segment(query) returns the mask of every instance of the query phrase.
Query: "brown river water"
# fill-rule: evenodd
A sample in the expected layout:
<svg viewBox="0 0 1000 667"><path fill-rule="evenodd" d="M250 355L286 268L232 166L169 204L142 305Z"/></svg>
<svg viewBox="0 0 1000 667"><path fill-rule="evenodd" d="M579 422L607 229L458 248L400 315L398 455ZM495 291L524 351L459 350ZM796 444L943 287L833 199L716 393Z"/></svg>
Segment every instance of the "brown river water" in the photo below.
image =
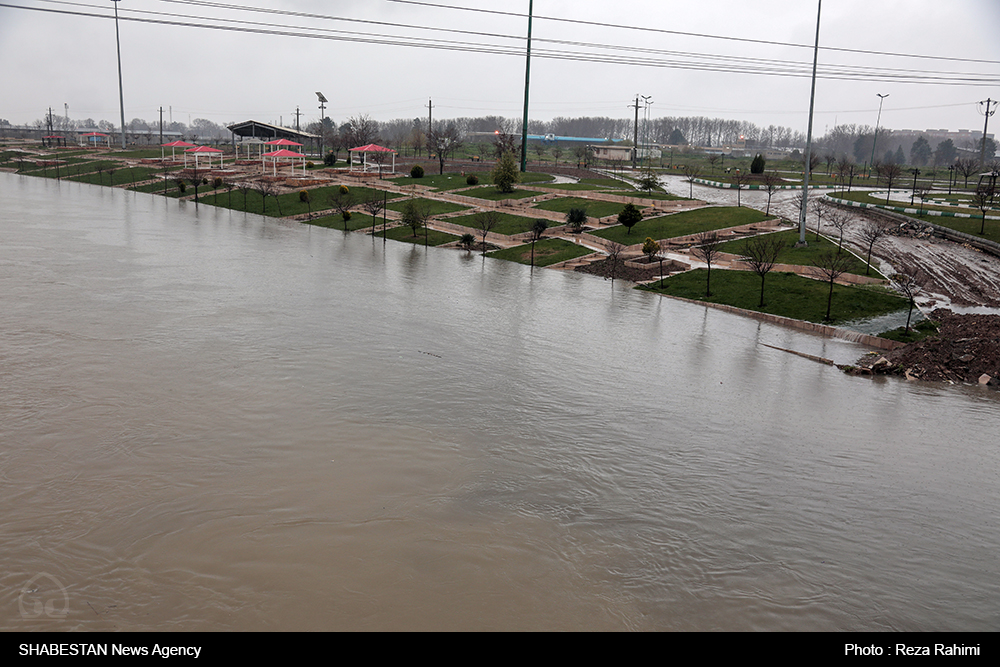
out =
<svg viewBox="0 0 1000 667"><path fill-rule="evenodd" d="M1000 624L1000 453L997 446L999 395L990 389L855 378L768 344L849 363L865 349L644 293L591 276L530 268L462 252L420 247L93 186L0 173L0 630L995 630Z"/></svg>

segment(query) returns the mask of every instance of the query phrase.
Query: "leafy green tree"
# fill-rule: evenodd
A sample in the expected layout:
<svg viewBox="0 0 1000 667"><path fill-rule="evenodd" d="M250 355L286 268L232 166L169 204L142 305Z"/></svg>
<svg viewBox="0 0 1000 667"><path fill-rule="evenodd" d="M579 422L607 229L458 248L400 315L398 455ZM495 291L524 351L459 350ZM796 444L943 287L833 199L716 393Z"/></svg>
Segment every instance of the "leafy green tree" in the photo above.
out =
<svg viewBox="0 0 1000 667"><path fill-rule="evenodd" d="M581 233L587 221L587 213L586 208L580 207L574 207L569 210L566 215L566 219L567 223L571 228L572 233Z"/></svg>
<svg viewBox="0 0 1000 667"><path fill-rule="evenodd" d="M902 149L902 146L899 146L893 156L892 162L895 164L902 165L906 162L905 158L905 154Z"/></svg>
<svg viewBox="0 0 1000 667"><path fill-rule="evenodd" d="M498 192L505 193L509 193L515 191L515 186L520 180L520 175L519 168L514 155L512 152L505 152L497 162L491 173L491 177Z"/></svg>
<svg viewBox="0 0 1000 667"><path fill-rule="evenodd" d="M920 136L912 145L910 151L910 161L913 165L922 166L926 165L932 156L932 151L928 141L924 136Z"/></svg>
<svg viewBox="0 0 1000 667"><path fill-rule="evenodd" d="M619 214L618 219L619 224L625 226L627 230L627 234L630 234L632 227L642 220L643 216L642 212L633 203L627 203Z"/></svg>
<svg viewBox="0 0 1000 667"><path fill-rule="evenodd" d="M760 174L764 173L765 167L765 160L762 154L758 153L752 161L751 164L750 170L752 174Z"/></svg>
<svg viewBox="0 0 1000 667"><path fill-rule="evenodd" d="M403 224L410 227L413 232L413 236L416 237L418 232L422 227L426 227L426 223L430 216L426 208L420 204L417 200L411 198L404 203L401 213L401 220Z"/></svg>
<svg viewBox="0 0 1000 667"><path fill-rule="evenodd" d="M647 257L649 262L652 262L658 255L662 249L660 242L648 236L644 241L641 250ZM662 286L663 276L663 257L659 257L661 287Z"/></svg>
<svg viewBox="0 0 1000 667"><path fill-rule="evenodd" d="M947 139L938 144L934 152L934 165L940 165L949 164L953 162L957 156L957 149L951 139Z"/></svg>
<svg viewBox="0 0 1000 667"><path fill-rule="evenodd" d="M645 192L651 192L655 190L659 187L659 177L651 170L647 169L637 181L640 189Z"/></svg>
<svg viewBox="0 0 1000 667"><path fill-rule="evenodd" d="M684 136L682 132L678 127L672 130L669 136L667 143L671 145L683 145L688 143Z"/></svg>

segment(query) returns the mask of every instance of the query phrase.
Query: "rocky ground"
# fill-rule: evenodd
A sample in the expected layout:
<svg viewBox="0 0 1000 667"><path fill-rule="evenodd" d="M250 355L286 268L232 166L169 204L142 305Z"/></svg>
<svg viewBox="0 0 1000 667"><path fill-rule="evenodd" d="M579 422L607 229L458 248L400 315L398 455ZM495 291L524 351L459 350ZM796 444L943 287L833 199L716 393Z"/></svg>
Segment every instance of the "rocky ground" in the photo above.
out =
<svg viewBox="0 0 1000 667"><path fill-rule="evenodd" d="M888 374L903 375L910 379L988 384L995 387L1000 385L1000 315L958 314L946 309L937 309L930 314L932 319L939 323L939 334L883 354L869 355L852 368L845 368L848 372L864 374Z"/></svg>

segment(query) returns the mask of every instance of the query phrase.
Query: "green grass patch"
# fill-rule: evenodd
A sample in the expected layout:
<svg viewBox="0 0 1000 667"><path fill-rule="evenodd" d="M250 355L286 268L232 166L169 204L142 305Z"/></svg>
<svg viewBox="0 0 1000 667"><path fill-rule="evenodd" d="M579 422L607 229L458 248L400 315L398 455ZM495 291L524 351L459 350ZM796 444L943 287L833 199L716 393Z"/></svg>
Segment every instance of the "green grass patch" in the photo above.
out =
<svg viewBox="0 0 1000 667"><path fill-rule="evenodd" d="M279 195L277 203L274 197L266 197L266 210L262 210L262 197L258 192L251 190L247 192L245 205L243 192L234 188L231 193L221 189L212 194L200 198L201 203L247 212L280 217L296 215L332 208L328 198L339 190L339 184L308 190L312 201L308 204L299 200L299 190ZM369 188L357 186L350 189L356 203L361 204L371 193L380 191ZM189 184L185 195L193 194L193 189ZM172 183L173 188L176 192L176 185Z"/></svg>
<svg viewBox="0 0 1000 667"><path fill-rule="evenodd" d="M340 213L335 214L323 216L301 221L305 224L327 228L345 230L345 223ZM351 212L351 218L346 223L346 231L358 231L366 229L370 231L372 227L372 220L371 216L357 212ZM380 216L376 222L376 231L381 234L382 219Z"/></svg>
<svg viewBox="0 0 1000 667"><path fill-rule="evenodd" d="M933 321L924 319L911 326L908 332L902 327L879 334L879 337L905 343L912 343L938 334L938 323Z"/></svg>
<svg viewBox="0 0 1000 667"><path fill-rule="evenodd" d="M408 226L400 226L386 230L386 238L399 241L421 245L425 243L425 232L426 234L426 244L430 246L439 246L459 240L458 236L431 229L425 230L420 228L415 237L412 229ZM380 228L376 231L376 236L381 236L382 232Z"/></svg>
<svg viewBox="0 0 1000 667"><path fill-rule="evenodd" d="M548 238L538 241L535 245L535 266L547 266L593 253L590 249L570 242L563 239L553 238ZM529 265L531 261L531 243L488 253L488 256Z"/></svg>
<svg viewBox="0 0 1000 667"><path fill-rule="evenodd" d="M572 208L585 208L588 216L599 218L620 213L625 204L613 202L607 202L574 197L559 197L561 198L540 202L535 208L562 213L566 213Z"/></svg>
<svg viewBox="0 0 1000 667"><path fill-rule="evenodd" d="M810 266L816 266L823 254L837 250L837 244L823 237L816 239L815 234L807 235L808 246L799 248L795 246L799 239L799 230L789 230L781 232L775 232L776 236L784 241L784 246L778 257L777 262L783 264ZM748 239L737 239L723 244L720 248L723 252L739 255L745 254L744 250ZM852 262L848 271L858 275L865 275L866 263L851 255ZM881 276L873 266L870 275Z"/></svg>
<svg viewBox="0 0 1000 667"><path fill-rule="evenodd" d="M536 219L505 213L500 213L500 221L491 231L498 234L509 235L517 234L530 231ZM447 222L469 227L474 233L478 234L479 232L477 227L476 214L471 215L448 218Z"/></svg>
<svg viewBox="0 0 1000 667"><path fill-rule="evenodd" d="M768 273L764 283L765 307L759 307L761 280L755 273L715 269L711 273L712 296L706 298L707 269L699 269L669 277L663 281L639 287L646 290L707 302L725 304L745 309L819 323L824 323L830 284L787 273ZM834 285L830 324L834 324L870 318L906 309L909 304L906 300L881 288Z"/></svg>
<svg viewBox="0 0 1000 667"><path fill-rule="evenodd" d="M437 215L465 210L469 207L449 202L445 202L424 198L416 198L415 201L421 206L425 208L429 215ZM387 208L394 211L402 212L408 200L400 200L388 203Z"/></svg>
<svg viewBox="0 0 1000 667"><path fill-rule="evenodd" d="M493 185L489 185L466 190L460 193L462 195L492 201L496 201L510 199L518 199L536 196L541 196L543 193L536 191L521 189L516 189L512 192L506 193L501 193Z"/></svg>
<svg viewBox="0 0 1000 667"><path fill-rule="evenodd" d="M594 235L627 245L642 242L647 236L658 240L678 237L764 221L768 219L762 212L746 207L707 207L643 220L634 226L630 234L626 228L617 226L595 231Z"/></svg>

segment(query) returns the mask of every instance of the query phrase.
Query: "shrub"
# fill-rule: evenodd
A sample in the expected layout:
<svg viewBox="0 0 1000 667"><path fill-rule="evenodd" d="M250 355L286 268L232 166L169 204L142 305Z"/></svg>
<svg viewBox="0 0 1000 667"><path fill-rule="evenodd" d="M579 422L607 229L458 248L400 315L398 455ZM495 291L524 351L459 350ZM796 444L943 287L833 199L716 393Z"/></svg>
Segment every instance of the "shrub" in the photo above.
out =
<svg viewBox="0 0 1000 667"><path fill-rule="evenodd" d="M466 183L471 186L479 185L479 178L474 174L469 174L466 179Z"/></svg>
<svg viewBox="0 0 1000 667"><path fill-rule="evenodd" d="M336 162L336 155L331 151L324 156L324 165L329 166L334 166Z"/></svg>
<svg viewBox="0 0 1000 667"><path fill-rule="evenodd" d="M306 164L306 168L309 169L313 169L315 165L314 164L312 161L307 161Z"/></svg>
<svg viewBox="0 0 1000 667"><path fill-rule="evenodd" d="M209 183L207 177L203 177L201 181L202 184L204 185L208 185Z"/></svg>
<svg viewBox="0 0 1000 667"><path fill-rule="evenodd" d="M349 221L351 218L351 212L348 210L346 210L342 212L342 217L345 222Z"/></svg>
<svg viewBox="0 0 1000 667"><path fill-rule="evenodd" d="M467 250L471 250L475 244L475 238L472 233L467 233L462 235L458 244Z"/></svg>
<svg viewBox="0 0 1000 667"><path fill-rule="evenodd" d="M223 183L223 179L220 177L215 177L213 181L213 187L218 188L222 187Z"/></svg>
<svg viewBox="0 0 1000 667"><path fill-rule="evenodd" d="M763 174L765 169L765 160L763 156L758 153L751 163L750 169L752 174Z"/></svg>
<svg viewBox="0 0 1000 667"><path fill-rule="evenodd" d="M509 193L514 191L514 187L520 180L520 174L517 163L513 154L509 152L505 152L498 161L491 174L493 182L498 192L505 193Z"/></svg>
<svg viewBox="0 0 1000 667"><path fill-rule="evenodd" d="M643 216L642 212L632 203L627 203L617 217L618 223L626 227L628 233L630 234L632 227L642 220Z"/></svg>
<svg viewBox="0 0 1000 667"><path fill-rule="evenodd" d="M178 179L176 182L178 187L179 192L183 194L186 190L186 182Z"/></svg>
<svg viewBox="0 0 1000 667"><path fill-rule="evenodd" d="M566 215L567 224L570 225L572 233L581 233L587 221L587 213L585 208L571 208Z"/></svg>
<svg viewBox="0 0 1000 667"><path fill-rule="evenodd" d="M410 169L410 174L411 178L419 179L423 177L425 172L423 167L419 165L415 165Z"/></svg>
<svg viewBox="0 0 1000 667"><path fill-rule="evenodd" d="M304 203L308 203L310 200L310 194L308 190L300 190L299 196L300 202Z"/></svg>
<svg viewBox="0 0 1000 667"><path fill-rule="evenodd" d="M345 185L341 185L340 184L339 189L340 194L345 195L349 194L349 188Z"/></svg>

